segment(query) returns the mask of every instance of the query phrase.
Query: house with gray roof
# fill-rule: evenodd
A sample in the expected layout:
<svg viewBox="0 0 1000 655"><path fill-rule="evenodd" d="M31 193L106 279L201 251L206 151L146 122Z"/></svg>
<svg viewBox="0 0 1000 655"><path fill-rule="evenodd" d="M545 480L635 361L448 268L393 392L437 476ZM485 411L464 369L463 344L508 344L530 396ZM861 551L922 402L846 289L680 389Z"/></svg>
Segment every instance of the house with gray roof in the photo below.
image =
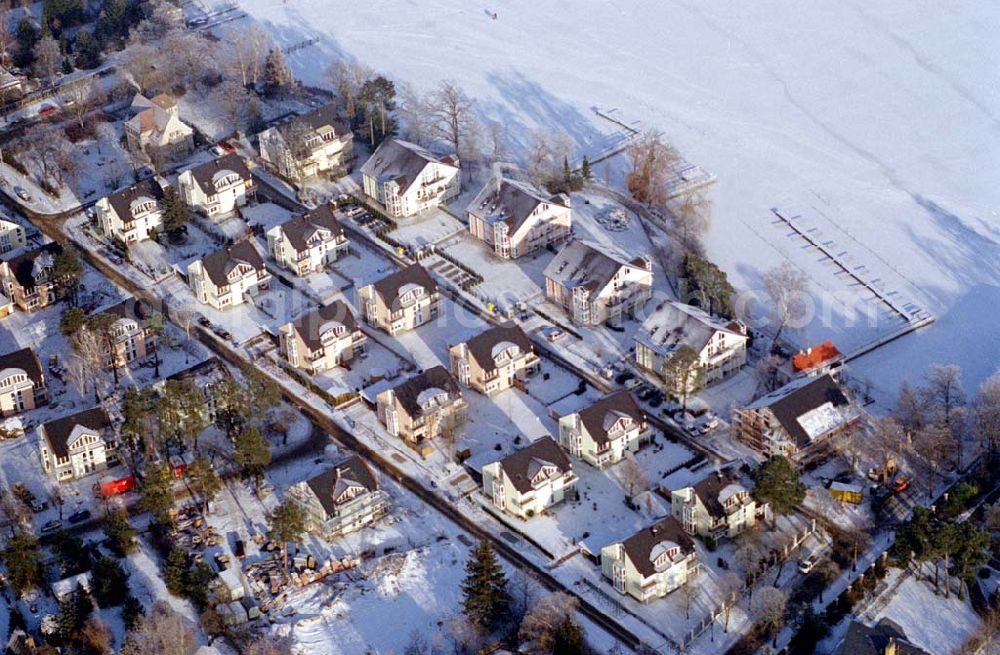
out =
<svg viewBox="0 0 1000 655"><path fill-rule="evenodd" d="M98 312L95 316L106 317L110 332L110 339L102 339L102 349L106 357L106 367L122 368L156 355L157 340L154 324L160 317L147 302L131 297Z"/></svg>
<svg viewBox="0 0 1000 655"><path fill-rule="evenodd" d="M690 485L669 490L672 516L679 521L687 533L715 539L732 538L753 527L770 512L767 504L758 504L739 480L737 473L739 462L731 462Z"/></svg>
<svg viewBox="0 0 1000 655"><path fill-rule="evenodd" d="M595 326L632 316L651 298L653 273L651 260L645 256L630 256L613 247L582 240L575 240L566 245L545 268L546 298L564 309L574 323L585 326Z"/></svg>
<svg viewBox="0 0 1000 655"><path fill-rule="evenodd" d="M189 285L198 301L220 310L242 304L251 297L269 288L271 277L265 266L264 261L251 240L243 240L208 255L202 259L189 264L187 271Z"/></svg>
<svg viewBox="0 0 1000 655"><path fill-rule="evenodd" d="M6 417L28 411L46 403L48 398L45 376L37 356L31 348L23 348L0 356L0 415Z"/></svg>
<svg viewBox="0 0 1000 655"><path fill-rule="evenodd" d="M311 373L328 370L351 361L366 351L367 337L360 329L352 309L344 302L338 300L308 312L279 328L279 349L283 357L293 366Z"/></svg>
<svg viewBox="0 0 1000 655"><path fill-rule="evenodd" d="M572 455L602 469L619 462L629 453L637 452L642 444L650 439L651 433L646 416L629 391L620 391L608 395L582 410L564 416L559 419L559 430L560 444Z"/></svg>
<svg viewBox="0 0 1000 655"><path fill-rule="evenodd" d="M868 626L858 620L852 620L844 637L833 654L837 655L930 655L928 652L911 642L902 627L887 617L884 617L872 626Z"/></svg>
<svg viewBox="0 0 1000 655"><path fill-rule="evenodd" d="M109 417L104 408L96 407L38 425L36 432L43 468L47 474L59 481L79 479L95 472L104 470L117 459L117 439Z"/></svg>
<svg viewBox="0 0 1000 655"><path fill-rule="evenodd" d="M390 274L373 283L358 288L358 300L363 317L367 322L380 328L391 335L414 329L425 323L435 320L439 314L442 300L437 284L425 268L419 264L414 264Z"/></svg>
<svg viewBox="0 0 1000 655"><path fill-rule="evenodd" d="M0 261L0 282L3 288L3 294L23 311L32 311L44 308L65 296L65 287L58 284L51 274L56 259L63 251L62 246L54 241L26 251L21 252Z"/></svg>
<svg viewBox="0 0 1000 655"><path fill-rule="evenodd" d="M459 161L457 155L439 157L420 145L394 138L386 138L361 168L365 195L383 207L389 216L398 218L411 216L438 206L460 193Z"/></svg>
<svg viewBox="0 0 1000 655"><path fill-rule="evenodd" d="M188 206L209 218L227 217L254 197L255 191L254 182L246 161L236 153L230 153L211 161L204 163L182 172L177 178L181 195Z"/></svg>
<svg viewBox="0 0 1000 655"><path fill-rule="evenodd" d="M99 199L95 205L98 222L104 234L127 245L146 240L162 227L164 210L163 201L166 181L155 176L140 181L126 189Z"/></svg>
<svg viewBox="0 0 1000 655"><path fill-rule="evenodd" d="M463 384L487 396L495 395L525 380L540 369L540 361L533 343L519 326L512 322L490 327L467 341L449 347L449 357L452 374Z"/></svg>
<svg viewBox="0 0 1000 655"><path fill-rule="evenodd" d="M643 604L665 596L689 582L700 569L693 541L674 517L667 517L651 526L645 528L625 539L602 548L600 555L602 572L619 594L631 596Z"/></svg>
<svg viewBox="0 0 1000 655"><path fill-rule="evenodd" d="M338 118L334 105L330 104L270 127L258 134L258 142L261 159L267 167L283 177L299 184L308 179L327 173L345 171L354 157L353 148L353 134L347 125Z"/></svg>
<svg viewBox="0 0 1000 655"><path fill-rule="evenodd" d="M496 508L523 519L528 519L561 502L573 492L577 479L570 460L560 446L551 436L546 435L499 460L485 465L482 469L482 491Z"/></svg>
<svg viewBox="0 0 1000 655"><path fill-rule="evenodd" d="M299 276L306 276L312 273L321 272L330 264L347 252L349 246L347 236L329 204L324 204L284 223L273 227L266 232L269 255L283 267Z"/></svg>
<svg viewBox="0 0 1000 655"><path fill-rule="evenodd" d="M439 436L459 419L466 406L460 387L452 375L442 366L436 366L411 377L391 388L380 392L376 397L376 409L379 420L391 435L400 437L409 445L423 454L429 454L432 450L429 441Z"/></svg>
<svg viewBox="0 0 1000 655"><path fill-rule="evenodd" d="M491 248L498 257L505 259L513 259L566 240L571 237L572 215L569 196L562 194L548 194L529 184L496 174L484 187L468 206L469 229L471 234Z"/></svg>
<svg viewBox="0 0 1000 655"><path fill-rule="evenodd" d="M381 489L375 474L367 463L358 456L354 455L340 461L332 468L312 478L292 485L288 491L289 497L302 508L306 516L306 530L319 534L328 539L361 529L387 514L390 508L389 495Z"/></svg>

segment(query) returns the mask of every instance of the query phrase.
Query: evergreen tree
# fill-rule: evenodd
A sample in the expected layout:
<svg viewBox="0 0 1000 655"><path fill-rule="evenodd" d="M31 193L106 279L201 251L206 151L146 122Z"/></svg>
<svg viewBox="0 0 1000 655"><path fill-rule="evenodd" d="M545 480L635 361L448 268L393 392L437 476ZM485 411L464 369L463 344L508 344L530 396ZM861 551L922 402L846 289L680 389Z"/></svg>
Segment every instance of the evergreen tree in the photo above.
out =
<svg viewBox="0 0 1000 655"><path fill-rule="evenodd" d="M9 606L10 610L8 625L8 633L7 637L9 642L10 637L14 631L19 630L27 632L28 628L26 620L18 605L13 603Z"/></svg>
<svg viewBox="0 0 1000 655"><path fill-rule="evenodd" d="M553 646L552 655L582 655L584 652L584 635L582 627L577 624L568 613L560 623L555 634Z"/></svg>
<svg viewBox="0 0 1000 655"><path fill-rule="evenodd" d="M267 441L256 426L250 425L236 435L234 449L234 459L241 468L245 476L259 483L271 461L270 447Z"/></svg>
<svg viewBox="0 0 1000 655"><path fill-rule="evenodd" d="M488 542L481 541L473 550L466 566L466 577L462 584L462 590L464 598L464 612L468 618L478 624L491 629L496 627L510 615L511 598L507 588L507 579L492 547Z"/></svg>
<svg viewBox="0 0 1000 655"><path fill-rule="evenodd" d="M171 238L176 240L184 227L191 220L192 216L190 210L174 186L169 186L164 189L163 202L164 209L163 220L164 229Z"/></svg>
<svg viewBox="0 0 1000 655"><path fill-rule="evenodd" d="M145 470L145 476L140 489L141 497L138 505L140 509L151 513L158 522L166 524L169 520L169 511L173 505L173 477L171 469L165 464L148 464Z"/></svg>
<svg viewBox="0 0 1000 655"><path fill-rule="evenodd" d="M41 550L37 538L30 534L17 529L14 534L7 542L3 557L7 570L7 582L17 595L40 585L44 577L44 569Z"/></svg>
<svg viewBox="0 0 1000 655"><path fill-rule="evenodd" d="M113 551L120 557L124 557L134 551L137 546L135 540L136 531L130 522L127 514L124 509L106 514L103 523L103 531L111 542Z"/></svg>
<svg viewBox="0 0 1000 655"><path fill-rule="evenodd" d="M125 600L129 592L128 580L129 576L117 560L109 557L103 557L94 564L92 575L92 592L95 600L102 607L120 606Z"/></svg>
<svg viewBox="0 0 1000 655"><path fill-rule="evenodd" d="M126 389L122 400L122 412L124 421L120 429L121 433L132 450L136 450L147 431L148 418L151 412L152 398L151 392L148 388L138 389L133 386Z"/></svg>
<svg viewBox="0 0 1000 655"><path fill-rule="evenodd" d="M83 267L75 248L69 245L54 257L51 271L51 275L60 292L70 296L72 300L73 305L77 305L77 294L83 271Z"/></svg>
<svg viewBox="0 0 1000 655"><path fill-rule="evenodd" d="M188 466L185 473L193 493L200 495L206 505L214 500L222 486L221 480L208 460L203 457L198 457Z"/></svg>
<svg viewBox="0 0 1000 655"><path fill-rule="evenodd" d="M728 280L727 274L716 265L688 251L684 258L682 274L686 281L690 290L696 294L702 308L707 312L731 319L734 315L733 298L736 292Z"/></svg>
<svg viewBox="0 0 1000 655"><path fill-rule="evenodd" d="M305 531L306 525L306 516L303 510L298 504L286 499L272 512L267 516L270 527L270 537L280 545L283 558L283 564L286 575L288 571L288 562L287 543L297 541Z"/></svg>
<svg viewBox="0 0 1000 655"><path fill-rule="evenodd" d="M145 614L144 609L140 601L130 594L125 597L121 610L121 617L126 629L130 631L135 628L139 621Z"/></svg>
<svg viewBox="0 0 1000 655"><path fill-rule="evenodd" d="M670 392L682 399L682 410L687 411L687 400L690 393L701 385L704 370L700 363L699 355L691 347L684 345L673 352L663 365L663 376L664 384Z"/></svg>
<svg viewBox="0 0 1000 655"><path fill-rule="evenodd" d="M67 640L77 635L93 612L94 606L89 594L82 586L78 585L69 597L61 603L60 612L57 618L57 634L61 639Z"/></svg>
<svg viewBox="0 0 1000 655"><path fill-rule="evenodd" d="M584 181L590 181L592 177L591 165L586 155L583 158L581 166L581 175Z"/></svg>
<svg viewBox="0 0 1000 655"><path fill-rule="evenodd" d="M572 172L568 161L568 157L564 155L563 168L563 181L569 184L572 180Z"/></svg>
<svg viewBox="0 0 1000 655"><path fill-rule="evenodd" d="M59 561L61 573L64 578L81 573L90 569L92 562L90 552L80 538L64 530L60 530L54 535L52 547L56 556Z"/></svg>
<svg viewBox="0 0 1000 655"><path fill-rule="evenodd" d="M77 333L86 323L86 314L83 309L77 307L73 307L66 310L62 315L60 319L59 329L64 336L71 337Z"/></svg>
<svg viewBox="0 0 1000 655"><path fill-rule="evenodd" d="M285 61L284 56L279 48L275 47L268 54L265 60L263 77L265 94L273 95L291 84L293 78L290 70Z"/></svg>
<svg viewBox="0 0 1000 655"><path fill-rule="evenodd" d="M752 494L757 501L769 503L774 514L787 515L795 511L796 507L805 499L806 486L800 481L798 472L786 457L778 455L772 458L757 468L753 473L754 487Z"/></svg>
<svg viewBox="0 0 1000 655"><path fill-rule="evenodd" d="M85 29L81 29L77 37L75 44L75 63L78 68L86 70L97 68L102 62L102 54L100 45L92 33Z"/></svg>
<svg viewBox="0 0 1000 655"><path fill-rule="evenodd" d="M208 604L208 594L209 586L216 576L208 565L204 562L199 562L185 572L184 577L184 594L199 610L204 609Z"/></svg>
<svg viewBox="0 0 1000 655"><path fill-rule="evenodd" d="M40 39L39 31L29 19L25 18L17 24L15 35L17 46L13 56L13 63L18 67L24 69L30 68L34 61L34 50L36 45Z"/></svg>
<svg viewBox="0 0 1000 655"><path fill-rule="evenodd" d="M187 587L186 580L188 567L189 555L187 551L180 547L174 547L169 551L165 565L164 578L168 591L177 596L184 596Z"/></svg>

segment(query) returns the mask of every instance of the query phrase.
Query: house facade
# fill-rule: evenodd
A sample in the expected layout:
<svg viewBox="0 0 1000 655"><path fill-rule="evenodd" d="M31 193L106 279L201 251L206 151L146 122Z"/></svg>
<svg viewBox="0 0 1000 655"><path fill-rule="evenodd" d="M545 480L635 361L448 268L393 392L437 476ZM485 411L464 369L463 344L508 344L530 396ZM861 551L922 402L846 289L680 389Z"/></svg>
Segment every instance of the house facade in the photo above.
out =
<svg viewBox="0 0 1000 655"><path fill-rule="evenodd" d="M428 272L420 264L412 264L406 268L391 274L374 283L362 287L357 291L363 317L367 322L380 328L391 335L414 329L419 326L436 319L440 311L441 297L438 287Z"/></svg>
<svg viewBox="0 0 1000 655"><path fill-rule="evenodd" d="M367 338L359 328L351 308L343 301L335 301L318 309L310 311L295 321L283 325L279 330L279 346L282 356L293 366L311 373L329 370L352 360L366 350Z"/></svg>
<svg viewBox="0 0 1000 655"><path fill-rule="evenodd" d="M805 463L821 455L836 437L856 428L861 416L860 411L831 376L827 375L800 378L758 399L745 407L735 409L732 414L731 427L733 437L768 457L782 455L795 462Z"/></svg>
<svg viewBox="0 0 1000 655"><path fill-rule="evenodd" d="M482 491L496 508L523 519L529 518L563 501L573 490L577 480L570 460L552 437L546 435L506 457L486 465L482 470Z"/></svg>
<svg viewBox="0 0 1000 655"><path fill-rule="evenodd" d="M46 473L58 481L75 480L105 469L116 460L117 441L107 414L100 406L42 424L37 429L38 444L43 467Z"/></svg>
<svg viewBox="0 0 1000 655"><path fill-rule="evenodd" d="M387 514L390 508L389 496L380 487L373 471L363 460L355 455L341 461L333 468L310 479L291 486L288 491L290 498L303 509L306 517L306 529L329 539L361 529Z"/></svg>
<svg viewBox="0 0 1000 655"><path fill-rule="evenodd" d="M379 420L390 434L399 437L424 455L431 451L429 441L439 436L449 421L454 419L466 406L458 383L444 367L436 366L406 380L393 388L383 391L376 396L376 409Z"/></svg>
<svg viewBox="0 0 1000 655"><path fill-rule="evenodd" d="M162 229L164 209L163 201L164 188L158 178L153 177L141 181L125 190L100 199L95 205L98 222L104 234L120 241L126 245L150 239L153 233Z"/></svg>
<svg viewBox="0 0 1000 655"><path fill-rule="evenodd" d="M188 282L196 298L201 302L220 310L242 304L251 297L269 288L271 277L260 254L250 240L244 240L222 250L217 251L200 260L191 263L188 267Z"/></svg>
<svg viewBox="0 0 1000 655"><path fill-rule="evenodd" d="M215 218L227 216L241 207L254 197L255 188L252 176L245 160L235 153L230 153L213 161L205 163L183 172L178 176L178 182L182 196L187 205L210 218Z"/></svg>
<svg viewBox="0 0 1000 655"><path fill-rule="evenodd" d="M142 153L153 159L172 159L182 157L192 152L194 148L193 129L180 120L176 100L169 95L161 94L150 99L138 93L134 98L131 107L135 114L123 125L128 148L134 153Z"/></svg>
<svg viewBox="0 0 1000 655"><path fill-rule="evenodd" d="M559 418L559 433L560 443L570 454L600 469L620 462L628 452L637 452L641 445L651 437L646 416L628 391L619 391L606 396L583 410Z"/></svg>
<svg viewBox="0 0 1000 655"><path fill-rule="evenodd" d="M684 585L697 574L700 569L693 541L675 518L669 516L655 524L638 532L621 542L610 544L600 550L602 572L619 594L631 596L640 602L645 603L665 596Z"/></svg>
<svg viewBox="0 0 1000 655"><path fill-rule="evenodd" d="M707 386L729 378L746 365L748 337L744 325L734 321L726 321L710 315L699 308L675 301L664 301L644 322L634 337L636 365L663 381L676 394L690 393L702 386ZM697 361L689 369L698 369L698 375L684 375L669 364L676 353L687 346L697 355Z"/></svg>
<svg viewBox="0 0 1000 655"><path fill-rule="evenodd" d="M546 295L549 300L564 309L574 323L585 326L595 326L632 316L652 297L652 263L646 256L630 257L614 248L576 239L564 247L545 269Z"/></svg>
<svg viewBox="0 0 1000 655"><path fill-rule="evenodd" d="M31 348L25 348L0 356L0 414L5 417L32 410L47 403L48 398L45 377L37 356Z"/></svg>
<svg viewBox="0 0 1000 655"><path fill-rule="evenodd" d="M270 168L283 177L298 183L325 173L345 171L353 157L353 135L349 127L338 119L333 105L327 105L304 115L296 117L280 125L268 128L258 135L259 148L262 161Z"/></svg>
<svg viewBox="0 0 1000 655"><path fill-rule="evenodd" d="M35 248L7 259L0 260L0 282L3 286L3 294L23 311L32 311L43 308L54 303L64 295L51 272L56 258L63 250L59 244L53 242Z"/></svg>
<svg viewBox="0 0 1000 655"><path fill-rule="evenodd" d="M383 207L388 215L395 218L408 217L438 206L460 193L459 162L457 156L438 157L426 149L413 143L389 137L383 141L362 167L364 194Z"/></svg>
<svg viewBox="0 0 1000 655"><path fill-rule="evenodd" d="M692 485L670 490L671 513L688 534L716 539L733 538L756 525L758 520L763 520L770 509L765 505L759 505L740 482L731 467L711 473Z"/></svg>
<svg viewBox="0 0 1000 655"><path fill-rule="evenodd" d="M315 272L321 272L331 263L335 261L349 249L348 240L343 229L329 205L325 204L281 225L276 226L267 231L268 251L271 257L283 267L299 276L305 276Z"/></svg>
<svg viewBox="0 0 1000 655"><path fill-rule="evenodd" d="M113 345L102 344L106 359L106 367L124 368L153 356L157 346L157 336L150 321L154 316L153 308L136 298L129 298L98 313L110 317Z"/></svg>
<svg viewBox="0 0 1000 655"><path fill-rule="evenodd" d="M572 217L569 197L564 194L549 195L528 184L499 176L493 178L480 192L468 207L469 230L472 235L492 249L495 255L504 259L514 259L554 244L563 242L571 237Z"/></svg>
<svg viewBox="0 0 1000 655"><path fill-rule="evenodd" d="M453 375L463 384L487 396L494 395L511 387L537 372L540 368L540 360L531 341L518 325L511 323L489 328L465 342L452 346L449 350L450 367Z"/></svg>
<svg viewBox="0 0 1000 655"><path fill-rule="evenodd" d="M0 219L0 254L5 254L26 246L26 233L25 228L15 222Z"/></svg>

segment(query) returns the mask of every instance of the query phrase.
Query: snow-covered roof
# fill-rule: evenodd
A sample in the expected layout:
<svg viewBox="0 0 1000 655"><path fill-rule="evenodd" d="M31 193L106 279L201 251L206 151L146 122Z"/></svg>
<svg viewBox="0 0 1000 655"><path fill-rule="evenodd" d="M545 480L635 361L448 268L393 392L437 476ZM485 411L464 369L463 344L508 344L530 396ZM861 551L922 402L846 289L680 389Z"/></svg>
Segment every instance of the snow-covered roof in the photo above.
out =
<svg viewBox="0 0 1000 655"><path fill-rule="evenodd" d="M529 184L497 175L489 181L468 206L469 213L482 219L488 223L505 222L511 235L518 230L536 211L540 206L548 204L558 205L565 208L569 208L569 199L565 194L549 195Z"/></svg>
<svg viewBox="0 0 1000 655"><path fill-rule="evenodd" d="M606 287L622 267L648 268L649 262L644 256L630 257L619 249L605 245L601 245L585 240L575 240L565 246L545 268L544 275L564 287L584 287L593 292L597 292Z"/></svg>
<svg viewBox="0 0 1000 655"><path fill-rule="evenodd" d="M428 150L416 144L398 139L391 138L383 141L361 168L361 173L380 182L392 180L398 184L401 194L405 193L409 187L417 181L426 166L432 163L457 168L452 158L448 157L439 158Z"/></svg>
<svg viewBox="0 0 1000 655"><path fill-rule="evenodd" d="M722 332L736 338L747 339L739 324L710 315L698 307L674 301L665 301L644 321L635 336L635 340L661 355L669 355L683 346L688 346L697 353L701 353L717 333Z"/></svg>

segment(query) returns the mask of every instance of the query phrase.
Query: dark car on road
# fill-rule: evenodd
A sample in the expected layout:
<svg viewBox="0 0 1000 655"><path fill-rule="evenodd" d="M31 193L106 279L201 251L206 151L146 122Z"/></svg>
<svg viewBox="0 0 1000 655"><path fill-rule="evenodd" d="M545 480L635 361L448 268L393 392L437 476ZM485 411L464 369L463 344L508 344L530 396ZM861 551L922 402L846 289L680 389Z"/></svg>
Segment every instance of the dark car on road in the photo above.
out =
<svg viewBox="0 0 1000 655"><path fill-rule="evenodd" d="M71 524L76 524L87 520L91 518L92 514L90 510L83 510L74 513L70 515L68 519Z"/></svg>

